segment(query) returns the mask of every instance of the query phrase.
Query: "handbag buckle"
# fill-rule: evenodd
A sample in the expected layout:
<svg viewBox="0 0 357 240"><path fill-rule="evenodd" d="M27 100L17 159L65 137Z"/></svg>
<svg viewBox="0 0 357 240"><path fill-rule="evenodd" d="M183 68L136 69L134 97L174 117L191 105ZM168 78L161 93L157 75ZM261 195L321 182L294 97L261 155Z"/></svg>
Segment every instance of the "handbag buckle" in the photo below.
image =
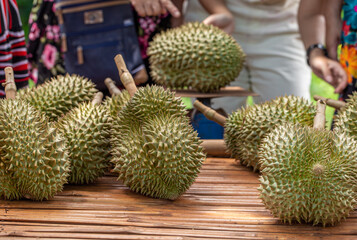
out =
<svg viewBox="0 0 357 240"><path fill-rule="evenodd" d="M103 15L103 11L101 10L96 10L94 11L89 11L84 13L84 23L87 24L94 24L103 23L104 21Z"/></svg>

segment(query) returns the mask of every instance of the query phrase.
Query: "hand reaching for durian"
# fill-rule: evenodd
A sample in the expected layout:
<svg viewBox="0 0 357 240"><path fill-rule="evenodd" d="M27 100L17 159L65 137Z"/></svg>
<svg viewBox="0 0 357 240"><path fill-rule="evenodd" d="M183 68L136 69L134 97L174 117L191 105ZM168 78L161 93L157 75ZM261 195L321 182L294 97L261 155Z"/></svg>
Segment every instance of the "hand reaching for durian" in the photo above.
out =
<svg viewBox="0 0 357 240"><path fill-rule="evenodd" d="M138 12L139 16L157 16L161 14L164 14L168 12L174 17L177 18L181 16L181 14L177 7L175 6L171 0L131 0L131 2L136 11Z"/></svg>
<svg viewBox="0 0 357 240"><path fill-rule="evenodd" d="M203 22L204 23L209 25L210 24L218 27L225 31L225 32L229 34L233 33L235 26L234 18L232 14L228 13L215 13L217 14L213 14L206 18Z"/></svg>
<svg viewBox="0 0 357 240"><path fill-rule="evenodd" d="M347 75L345 71L340 64L336 61L328 58L321 53L319 49L315 49L317 50L311 52L310 60L310 64L311 68L316 75L324 80L335 88L335 93L341 93L346 87L348 83L348 80Z"/></svg>

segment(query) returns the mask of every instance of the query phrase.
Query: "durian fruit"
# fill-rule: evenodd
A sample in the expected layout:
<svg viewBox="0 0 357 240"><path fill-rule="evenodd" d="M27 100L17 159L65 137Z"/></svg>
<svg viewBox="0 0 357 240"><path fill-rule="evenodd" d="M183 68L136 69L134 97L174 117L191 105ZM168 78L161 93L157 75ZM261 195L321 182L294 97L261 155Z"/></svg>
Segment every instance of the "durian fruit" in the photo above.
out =
<svg viewBox="0 0 357 240"><path fill-rule="evenodd" d="M0 198L7 200L17 200L22 198L26 198L34 200L43 200L51 198L58 192L62 190L63 186L67 181L69 169L69 162L64 139L56 130L49 125L46 117L26 102L15 98L16 88L14 81L12 68L6 68L6 85L5 89L7 99L0 99Z"/></svg>
<svg viewBox="0 0 357 240"><path fill-rule="evenodd" d="M345 105L339 110L334 122L334 130L335 132L339 132L343 131L343 132L357 140L357 94L355 91L346 101Z"/></svg>
<svg viewBox="0 0 357 240"><path fill-rule="evenodd" d="M324 226L336 224L349 215L356 205L357 171L356 165L357 161L357 142L343 133L337 134L325 129L324 109L325 104L318 102L318 111L313 128L290 123L281 124L271 131L263 140L258 155L261 160L260 195L263 202L273 215L290 224L296 221L300 223L305 222L315 225L320 224Z"/></svg>
<svg viewBox="0 0 357 240"><path fill-rule="evenodd" d="M108 110L111 116L115 117L126 104L130 99L130 96L127 90L120 91L115 85L115 82L109 78L105 79L105 84L109 90L112 96L111 97L107 97L104 103L104 104Z"/></svg>
<svg viewBox="0 0 357 240"><path fill-rule="evenodd" d="M71 170L68 182L72 184L87 184L95 182L100 177L104 175L109 166L111 146L110 145L110 128L111 118L105 106L104 105L100 105L103 97L102 93L98 92L92 102L81 103L78 107L73 109L62 118L59 119L56 126L61 134L65 137L69 154L69 159L71 163Z"/></svg>
<svg viewBox="0 0 357 240"><path fill-rule="evenodd" d="M222 87L227 85L235 79L239 74L243 66L245 55L236 41L222 30L214 26L196 22L197 23L189 23L177 28L171 29L156 35L153 40L149 45L148 52L151 70L151 75L156 83L172 88L181 89L187 87L191 87L201 92L212 92L217 91Z"/></svg>
<svg viewBox="0 0 357 240"><path fill-rule="evenodd" d="M37 109L45 113L49 117L50 121L55 121L70 110L78 106L82 102L90 101L94 96L97 91L95 87L95 84L86 78L76 75L70 75L68 74L64 76L60 75L45 83L35 88L20 90L17 97L28 102Z"/></svg>
<svg viewBox="0 0 357 240"><path fill-rule="evenodd" d="M114 171L119 173L119 179L133 191L150 197L168 199L173 200L177 198L189 188L196 178L205 157L197 134L189 124L184 105L180 99L175 97L173 93L160 87L154 86L143 87L137 90L121 56L119 54L115 59L117 63L121 79L124 85L132 97L116 117L114 117L112 134L113 162L116 166Z"/></svg>
<svg viewBox="0 0 357 240"><path fill-rule="evenodd" d="M260 170L260 165L257 153L262 139L276 126L286 122L299 123L308 126L313 126L313 119L316 111L313 105L303 98L294 96L283 96L261 104L257 104L246 108L242 108L231 114L225 122L217 122L225 127L225 131L224 138L228 148L230 150L232 157L238 160L244 165L253 167L254 170ZM197 102L193 105L200 110L200 104ZM204 109L201 111L205 114ZM212 120L217 121L214 117ZM217 112L215 116L219 115Z"/></svg>

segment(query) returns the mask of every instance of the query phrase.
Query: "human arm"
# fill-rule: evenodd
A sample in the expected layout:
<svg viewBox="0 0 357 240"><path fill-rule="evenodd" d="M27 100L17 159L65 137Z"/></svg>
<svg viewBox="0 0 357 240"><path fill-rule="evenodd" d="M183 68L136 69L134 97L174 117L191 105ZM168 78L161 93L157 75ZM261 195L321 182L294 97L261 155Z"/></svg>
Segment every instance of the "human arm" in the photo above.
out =
<svg viewBox="0 0 357 240"><path fill-rule="evenodd" d="M181 14L179 10L176 5L172 2L177 0L170 1L172 0L131 0L131 2L136 11L138 12L139 16L157 16L161 14L164 14L168 12L174 17L178 17L177 18L181 16Z"/></svg>
<svg viewBox="0 0 357 240"><path fill-rule="evenodd" d="M325 0L301 0L299 9L298 14L298 20L300 32L302 39L306 49L313 44L319 43L324 44L325 42L325 30L324 5L323 5ZM340 64L335 60L330 59L325 55L323 50L318 48L313 48L310 52L309 56L309 60L310 66L312 70L316 75L335 87L335 93L341 93L347 85L347 77L346 73ZM330 6L326 5L326 9Z"/></svg>
<svg viewBox="0 0 357 240"><path fill-rule="evenodd" d="M337 50L339 43L340 45L340 40L342 24L341 15L341 11L343 0L325 0L326 7L325 8L324 13L326 21L326 47L328 52L328 56L333 60L337 60Z"/></svg>
<svg viewBox="0 0 357 240"><path fill-rule="evenodd" d="M230 11L227 7L225 1L223 0L200 0L201 4L210 15L210 16L206 18L203 22L203 23L207 24L211 24L218 27L222 29L229 34L233 32L235 27L234 18L233 14Z"/></svg>

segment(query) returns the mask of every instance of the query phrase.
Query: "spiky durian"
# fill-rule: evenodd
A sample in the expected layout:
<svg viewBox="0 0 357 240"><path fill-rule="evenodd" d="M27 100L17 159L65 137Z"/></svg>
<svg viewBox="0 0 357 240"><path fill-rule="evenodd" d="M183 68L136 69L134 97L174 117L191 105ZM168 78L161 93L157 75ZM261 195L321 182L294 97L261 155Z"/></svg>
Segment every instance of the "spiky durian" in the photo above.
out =
<svg viewBox="0 0 357 240"><path fill-rule="evenodd" d="M67 180L69 169L68 157L63 137L53 128L48 124L48 120L44 115L22 100L9 99L7 100L0 100L0 190L0 197L6 199L11 200L25 198L36 200L42 200L50 198L62 189Z"/></svg>
<svg viewBox="0 0 357 240"><path fill-rule="evenodd" d="M102 94L99 92L99 99L94 102L81 103L78 107L73 109L57 122L56 126L61 134L65 137L69 154L69 158L71 165L71 170L69 178L69 183L76 184L86 184L91 183L97 180L97 178L103 176L109 165L111 148L110 145L110 126L111 118L105 106L100 105Z"/></svg>
<svg viewBox="0 0 357 240"><path fill-rule="evenodd" d="M130 99L130 97L129 93L125 90L122 91L122 92L116 95L111 96L113 97L106 98L104 104L108 110L111 116L116 116L125 105Z"/></svg>
<svg viewBox="0 0 357 240"><path fill-rule="evenodd" d="M17 97L24 100L29 102L34 107L47 115L51 121L55 121L61 116L66 113L73 108L79 105L79 103L89 101L92 99L97 91L94 84L89 80L83 77L76 75L71 75L67 74L66 76L57 76L50 81L31 89L20 90Z"/></svg>
<svg viewBox="0 0 357 240"><path fill-rule="evenodd" d="M187 87L191 87L202 92L210 92L217 91L222 87L227 85L237 77L242 68L245 56L241 48L233 38L220 29L214 26L201 23L189 23L178 28L171 29L155 36L153 40L149 45L148 52L151 70L151 74L155 82L168 87L180 89Z"/></svg>
<svg viewBox="0 0 357 240"><path fill-rule="evenodd" d="M175 199L188 189L195 179L198 173L205 156L196 133L189 124L189 120L186 116L185 107L180 99L175 97L173 93L160 87L154 86L147 86L138 90L132 98L114 119L114 122L112 131L113 161L116 166L114 171L119 173L119 178L132 190L147 196L168 199Z"/></svg>
<svg viewBox="0 0 357 240"><path fill-rule="evenodd" d="M224 137L228 148L231 152L233 157L245 165L251 166L256 170L260 169L259 159L257 153L262 139L275 127L285 122L298 123L308 126L313 126L313 119L316 112L315 107L305 99L293 96L286 96L284 97L279 97L273 100L260 104L241 109L231 114L228 118L225 125L225 133Z"/></svg>
<svg viewBox="0 0 357 240"><path fill-rule="evenodd" d="M319 130L295 124L286 123L275 127L263 140L258 154L261 161L261 173L259 190L265 206L272 212L274 216L279 217L282 221L291 223L295 221L326 225L333 225L339 222L353 210L356 202L357 170L356 166L357 152L357 142L343 134L335 134L326 130Z"/></svg>
<svg viewBox="0 0 357 240"><path fill-rule="evenodd" d="M339 111L336 117L336 119L334 123L334 131L337 132L343 132L357 140L357 94L355 91L347 100L347 102L345 106Z"/></svg>

